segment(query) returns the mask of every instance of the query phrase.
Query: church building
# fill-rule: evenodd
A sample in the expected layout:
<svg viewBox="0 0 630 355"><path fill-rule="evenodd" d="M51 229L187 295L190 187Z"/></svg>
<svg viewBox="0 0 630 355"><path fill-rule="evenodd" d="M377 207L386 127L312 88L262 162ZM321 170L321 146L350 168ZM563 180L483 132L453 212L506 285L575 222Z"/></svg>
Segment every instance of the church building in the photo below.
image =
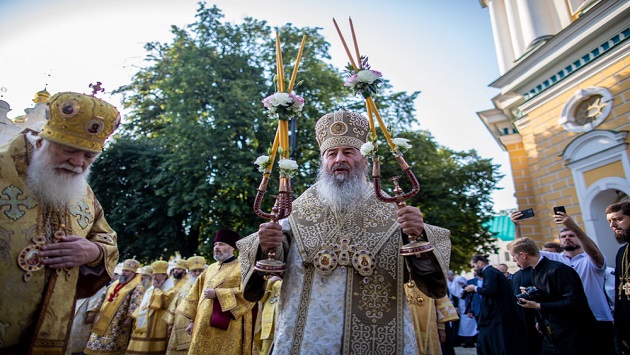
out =
<svg viewBox="0 0 630 355"><path fill-rule="evenodd" d="M630 162L629 158L630 100L630 0L479 0L484 11L489 11L500 74L490 85L500 93L491 99L493 108L477 113L495 139L498 146L509 153L518 209L534 208L535 217L523 222L523 233L541 243L557 240L560 228L553 220L553 206L565 206L568 213L598 245L606 257L609 266L614 266L614 255L619 247L605 218L604 210L610 204L628 199L630 194Z"/></svg>

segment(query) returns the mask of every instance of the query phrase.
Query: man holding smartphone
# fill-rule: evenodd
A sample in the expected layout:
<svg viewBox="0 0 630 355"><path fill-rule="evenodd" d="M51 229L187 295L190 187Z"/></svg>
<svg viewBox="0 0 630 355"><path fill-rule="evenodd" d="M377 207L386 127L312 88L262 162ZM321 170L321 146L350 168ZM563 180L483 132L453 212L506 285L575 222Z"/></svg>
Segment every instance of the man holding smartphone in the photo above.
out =
<svg viewBox="0 0 630 355"><path fill-rule="evenodd" d="M597 321L592 333L592 339L597 339L598 344L598 351L602 354L615 354L613 330L613 316L604 289L606 265L605 258L595 243L573 220L566 212L564 206L554 207L554 222L564 225L558 236L563 252L559 253L540 251L540 255L552 260L560 262L572 267L579 275L588 299L589 306ZM512 212L511 218L516 227L515 238L522 237L520 226L520 212Z"/></svg>

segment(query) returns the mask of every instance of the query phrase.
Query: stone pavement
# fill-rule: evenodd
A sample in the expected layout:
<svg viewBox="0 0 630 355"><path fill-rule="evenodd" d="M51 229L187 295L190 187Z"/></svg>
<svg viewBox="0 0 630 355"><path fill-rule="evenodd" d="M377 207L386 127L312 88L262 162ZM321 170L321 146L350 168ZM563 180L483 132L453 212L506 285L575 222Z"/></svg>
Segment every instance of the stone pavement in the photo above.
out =
<svg viewBox="0 0 630 355"><path fill-rule="evenodd" d="M455 347L454 349L456 355L476 355L476 348L474 347L467 348L461 347Z"/></svg>

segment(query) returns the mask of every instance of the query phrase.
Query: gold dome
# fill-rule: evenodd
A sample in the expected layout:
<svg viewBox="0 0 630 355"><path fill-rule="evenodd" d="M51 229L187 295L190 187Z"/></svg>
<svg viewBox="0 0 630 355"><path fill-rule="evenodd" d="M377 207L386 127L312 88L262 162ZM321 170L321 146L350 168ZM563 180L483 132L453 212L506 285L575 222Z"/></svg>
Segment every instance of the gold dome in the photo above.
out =
<svg viewBox="0 0 630 355"><path fill-rule="evenodd" d="M49 92L48 93L46 89L43 89L35 94L35 96L32 101L37 104L38 103L44 103L48 101L48 100L51 96Z"/></svg>

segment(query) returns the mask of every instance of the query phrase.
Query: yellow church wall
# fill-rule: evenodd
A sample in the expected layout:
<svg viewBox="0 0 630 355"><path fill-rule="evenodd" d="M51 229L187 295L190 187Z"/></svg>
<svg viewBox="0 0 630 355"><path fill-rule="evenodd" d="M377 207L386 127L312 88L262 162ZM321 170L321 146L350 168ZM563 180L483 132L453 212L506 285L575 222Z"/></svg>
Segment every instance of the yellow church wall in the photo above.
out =
<svg viewBox="0 0 630 355"><path fill-rule="evenodd" d="M627 56L569 88L526 114L529 123L519 128L523 143L507 145L515 187L518 209L533 208L537 217L523 223L523 231L541 242L557 240L558 227L552 219L552 206L564 205L572 218L581 225L582 217L572 172L569 168L565 167L561 155L567 145L582 133L567 132L557 123L566 102L574 95L577 90L593 86L604 87L613 94L612 110L606 119L595 129L602 130L630 130L630 56ZM589 186L605 176L620 176L623 172L621 162L587 172L584 176Z"/></svg>
<svg viewBox="0 0 630 355"><path fill-rule="evenodd" d="M592 184L603 178L608 177L614 176L618 177L625 178L622 162L618 161L600 167L584 173L584 178L587 188Z"/></svg>

